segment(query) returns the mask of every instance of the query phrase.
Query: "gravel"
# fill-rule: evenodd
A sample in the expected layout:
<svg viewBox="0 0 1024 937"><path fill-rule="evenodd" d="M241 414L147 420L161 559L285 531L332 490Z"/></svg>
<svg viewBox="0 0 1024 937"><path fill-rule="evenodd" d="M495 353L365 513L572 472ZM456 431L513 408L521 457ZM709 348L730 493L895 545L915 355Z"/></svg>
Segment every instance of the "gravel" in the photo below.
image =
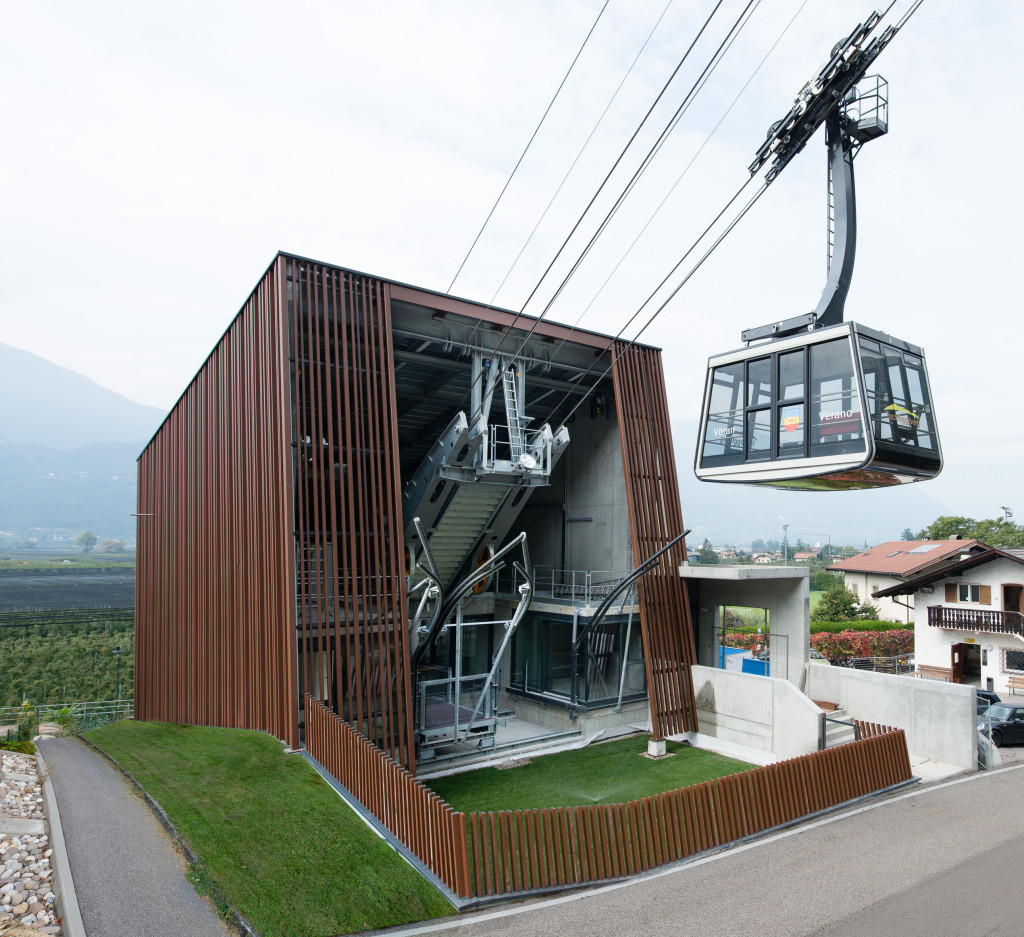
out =
<svg viewBox="0 0 1024 937"><path fill-rule="evenodd" d="M33 933L60 934L61 930L54 910L53 875L51 865L52 852L46 835L0 833L0 933L15 933L14 927L19 924ZM35 758L3 751L0 755L0 821L44 820L41 785Z"/></svg>

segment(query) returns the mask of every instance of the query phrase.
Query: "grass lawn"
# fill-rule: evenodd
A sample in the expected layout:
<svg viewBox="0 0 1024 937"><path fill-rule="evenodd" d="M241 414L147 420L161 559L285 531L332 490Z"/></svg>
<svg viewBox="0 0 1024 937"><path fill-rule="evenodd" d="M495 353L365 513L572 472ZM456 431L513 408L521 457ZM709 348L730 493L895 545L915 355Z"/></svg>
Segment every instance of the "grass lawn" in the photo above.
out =
<svg viewBox="0 0 1024 937"><path fill-rule="evenodd" d="M811 590L809 594L809 610L813 612L824 592Z"/></svg>
<svg viewBox="0 0 1024 937"><path fill-rule="evenodd" d="M159 803L199 857L203 869L192 880L208 877L263 937L319 937L385 927L453 913L453 908L438 892L362 822L299 754L285 755L280 742L261 732L126 721L92 731L87 735L129 771Z"/></svg>
<svg viewBox="0 0 1024 937"><path fill-rule="evenodd" d="M592 745L579 749L534 758L525 764L505 769L489 768L432 779L424 782L455 809L467 812L544 807L554 807L625 802L749 769L751 765L710 752L670 742L666 746L675 756L655 761L641 756L646 752L648 736L644 735Z"/></svg>

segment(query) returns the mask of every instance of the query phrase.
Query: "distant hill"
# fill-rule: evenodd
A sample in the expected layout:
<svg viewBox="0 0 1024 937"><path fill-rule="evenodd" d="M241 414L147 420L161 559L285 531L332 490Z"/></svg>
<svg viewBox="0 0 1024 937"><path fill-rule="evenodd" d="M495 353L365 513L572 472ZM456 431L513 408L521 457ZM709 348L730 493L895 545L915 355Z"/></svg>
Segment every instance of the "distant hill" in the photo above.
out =
<svg viewBox="0 0 1024 937"><path fill-rule="evenodd" d="M36 355L0 343L0 444L15 443L40 446L55 450L70 450L100 443L121 442L145 443L154 433L166 414L161 410L132 401L71 370L52 363Z"/></svg>
<svg viewBox="0 0 1024 937"><path fill-rule="evenodd" d="M79 374L24 351L0 343L0 529L26 537L56 533L73 534L88 528L102 538L124 539L134 536L133 513L136 501L136 457L165 417L162 410L133 402Z"/></svg>

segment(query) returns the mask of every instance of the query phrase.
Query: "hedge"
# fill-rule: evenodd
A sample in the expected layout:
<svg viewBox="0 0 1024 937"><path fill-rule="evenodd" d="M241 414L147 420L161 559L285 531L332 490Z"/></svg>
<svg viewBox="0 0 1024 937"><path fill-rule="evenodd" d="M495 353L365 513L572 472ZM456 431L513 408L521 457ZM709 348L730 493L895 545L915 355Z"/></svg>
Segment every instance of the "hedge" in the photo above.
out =
<svg viewBox="0 0 1024 937"><path fill-rule="evenodd" d="M814 634L822 632L836 634L846 631L859 631L863 632L874 631L882 632L897 630L906 630L913 631L914 627L913 622L907 623L873 620L858 620L854 621L810 621L810 634Z"/></svg>
<svg viewBox="0 0 1024 937"><path fill-rule="evenodd" d="M836 633L825 631L810 635L810 646L821 653L831 661L851 657L892 657L914 652L914 631L909 629L891 628L884 630L856 630L849 628ZM735 633L726 638L730 646L758 652L765 647L765 634Z"/></svg>

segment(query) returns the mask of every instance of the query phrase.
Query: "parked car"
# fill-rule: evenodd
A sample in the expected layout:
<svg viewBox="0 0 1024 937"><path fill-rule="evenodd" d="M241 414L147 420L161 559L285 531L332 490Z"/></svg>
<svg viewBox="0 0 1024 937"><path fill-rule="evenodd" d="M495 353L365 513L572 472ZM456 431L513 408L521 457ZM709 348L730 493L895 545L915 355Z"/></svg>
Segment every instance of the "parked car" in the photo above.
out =
<svg viewBox="0 0 1024 937"><path fill-rule="evenodd" d="M992 704L1001 702L1000 698L994 691L977 689L977 713L979 716L986 711Z"/></svg>
<svg viewBox="0 0 1024 937"><path fill-rule="evenodd" d="M990 706L983 716L978 719L978 731L983 734L990 734L991 742L998 747L1003 744L1024 744L1024 705L1018 705L1000 702Z"/></svg>

